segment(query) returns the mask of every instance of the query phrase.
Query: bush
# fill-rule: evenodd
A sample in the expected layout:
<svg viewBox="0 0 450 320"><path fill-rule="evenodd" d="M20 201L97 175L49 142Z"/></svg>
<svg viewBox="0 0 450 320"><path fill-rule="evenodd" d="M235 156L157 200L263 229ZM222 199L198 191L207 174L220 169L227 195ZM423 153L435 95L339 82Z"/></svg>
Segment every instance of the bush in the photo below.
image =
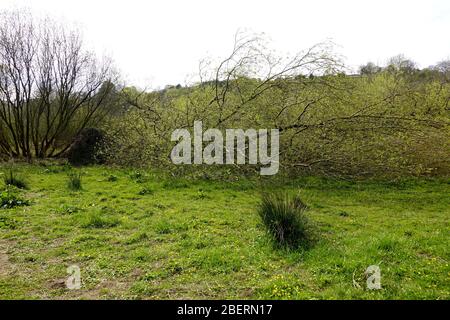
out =
<svg viewBox="0 0 450 320"><path fill-rule="evenodd" d="M309 220L305 214L306 206L302 201L298 195L293 196L287 193L263 193L262 200L259 210L259 214L268 232L276 243L284 247L295 248L307 246L310 242L311 238L310 233L310 224Z"/></svg>
<svg viewBox="0 0 450 320"><path fill-rule="evenodd" d="M8 209L20 206L29 206L29 201L25 200L18 196L14 189L15 188L8 185L6 189L0 193L0 208Z"/></svg>
<svg viewBox="0 0 450 320"><path fill-rule="evenodd" d="M80 173L70 173L68 176L68 188L73 191L78 191L82 189L82 174Z"/></svg>
<svg viewBox="0 0 450 320"><path fill-rule="evenodd" d="M20 189L27 189L28 187L27 183L26 182L23 177L21 177L12 169L10 169L8 173L3 177L4 182L7 186L9 185L14 186Z"/></svg>
<svg viewBox="0 0 450 320"><path fill-rule="evenodd" d="M104 140L104 135L100 130L93 128L86 128L76 137L71 147L67 153L68 160L71 165L79 166L93 164L100 164L105 161L99 155L98 150L101 146Z"/></svg>

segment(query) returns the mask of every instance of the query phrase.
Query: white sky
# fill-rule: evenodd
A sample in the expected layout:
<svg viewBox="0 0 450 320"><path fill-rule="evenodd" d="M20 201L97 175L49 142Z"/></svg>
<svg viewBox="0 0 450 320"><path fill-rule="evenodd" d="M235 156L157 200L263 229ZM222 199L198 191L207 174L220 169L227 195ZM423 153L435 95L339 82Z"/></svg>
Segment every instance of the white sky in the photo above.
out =
<svg viewBox="0 0 450 320"><path fill-rule="evenodd" d="M0 0L0 9L26 7L36 12L67 20L80 26L89 45L99 52L111 55L126 80L131 84L140 86L163 87L167 84L184 84L187 75L197 72L199 60L208 56L219 57L228 54L232 46L235 32L239 29L249 29L255 32L265 32L279 51L294 53L315 43L331 39L340 46L339 52L345 56L347 64L354 68L368 61L383 64L389 57L402 53L425 67L450 57L450 1L446 0L329 0L292 0L261 0L257 1L241 0L125 0Z"/></svg>

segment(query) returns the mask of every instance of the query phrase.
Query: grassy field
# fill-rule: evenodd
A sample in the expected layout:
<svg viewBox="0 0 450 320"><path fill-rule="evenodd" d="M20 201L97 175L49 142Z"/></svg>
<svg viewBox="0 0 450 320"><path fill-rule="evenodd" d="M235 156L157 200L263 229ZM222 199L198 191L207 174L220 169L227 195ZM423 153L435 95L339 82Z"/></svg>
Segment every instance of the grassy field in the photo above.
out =
<svg viewBox="0 0 450 320"><path fill-rule="evenodd" d="M188 298L237 299L450 299L449 235L450 207L450 185L448 180L408 180L395 183L381 182L351 182L312 178L303 178L276 187L299 192L309 208L307 214L314 223L316 243L307 250L290 251L277 249L266 234L258 216L259 184L248 180L232 182L197 180L169 179L152 172L98 167L83 168L83 190L74 192L67 188L68 167L59 165L35 166L20 165L18 170L27 180L29 188L20 193L31 205L9 209L0 209L0 299L37 298L41 299L68 298L102 299L109 298L142 299ZM81 268L82 288L78 291L65 289L66 268L73 263ZM371 265L380 265L382 290L366 290L365 269ZM0 173L7 174L6 166L0 166ZM2 180L0 190L5 187Z"/></svg>

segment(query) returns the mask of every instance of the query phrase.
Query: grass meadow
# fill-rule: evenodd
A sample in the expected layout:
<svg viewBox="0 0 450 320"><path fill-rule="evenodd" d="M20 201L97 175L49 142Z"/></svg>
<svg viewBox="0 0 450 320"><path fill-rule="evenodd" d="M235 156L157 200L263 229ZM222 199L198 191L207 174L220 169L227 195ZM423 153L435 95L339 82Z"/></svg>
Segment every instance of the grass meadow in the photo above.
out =
<svg viewBox="0 0 450 320"><path fill-rule="evenodd" d="M42 165L17 165L17 171L26 180L27 188L17 192L30 205L0 209L0 299L301 299L450 299L449 235L450 207L450 181L442 179L410 179L393 182L377 181L349 181L310 177L262 185L259 180L245 179L231 182L168 177L153 171L94 166L77 169L57 164ZM269 188L297 192L308 207L306 213L313 225L314 241L309 248L293 250L277 248L267 234L257 213L261 190ZM381 272L381 290L367 290L365 270L369 265L379 265ZM74 264L80 266L82 285L80 290L68 290L64 284L68 276L66 268ZM81 188L71 188L68 184L73 175L81 177ZM4 164L0 169L0 175L7 175L7 168ZM0 181L0 190L6 186Z"/></svg>

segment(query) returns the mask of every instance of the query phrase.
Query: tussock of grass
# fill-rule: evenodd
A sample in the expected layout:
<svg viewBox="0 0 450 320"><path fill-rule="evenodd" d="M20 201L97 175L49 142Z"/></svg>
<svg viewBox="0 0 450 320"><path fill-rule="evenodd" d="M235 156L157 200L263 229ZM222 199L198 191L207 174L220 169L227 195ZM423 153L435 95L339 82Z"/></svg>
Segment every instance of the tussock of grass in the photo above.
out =
<svg viewBox="0 0 450 320"><path fill-rule="evenodd" d="M80 173L72 173L68 174L68 179L67 186L69 190L74 191L78 191L82 190L82 174Z"/></svg>
<svg viewBox="0 0 450 320"><path fill-rule="evenodd" d="M305 214L306 206L302 201L298 195L293 196L288 193L274 192L276 193L263 193L259 211L259 215L268 232L276 242L278 244L284 247L295 248L302 246L307 246L311 240L311 229L309 220Z"/></svg>

